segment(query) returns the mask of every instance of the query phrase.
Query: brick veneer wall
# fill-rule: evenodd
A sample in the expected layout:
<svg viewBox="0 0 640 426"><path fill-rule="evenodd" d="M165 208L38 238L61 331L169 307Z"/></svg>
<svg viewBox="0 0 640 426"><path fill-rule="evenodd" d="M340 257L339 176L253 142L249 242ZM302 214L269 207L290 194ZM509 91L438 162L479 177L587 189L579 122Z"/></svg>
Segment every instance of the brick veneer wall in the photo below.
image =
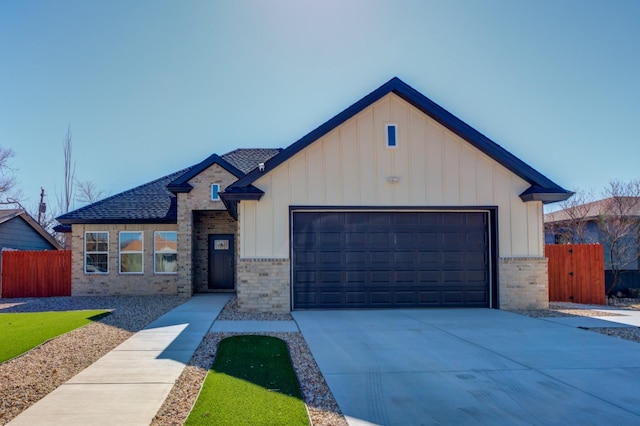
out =
<svg viewBox="0 0 640 426"><path fill-rule="evenodd" d="M194 276L194 288L196 292L204 292L208 291L208 273L209 255L208 238L210 234L231 234L236 235L237 227L237 222L225 211L221 212L215 211L198 211L194 213L194 262L193 266ZM238 247L236 242L233 247ZM237 257L237 251L235 256Z"/></svg>
<svg viewBox="0 0 640 426"><path fill-rule="evenodd" d="M88 225L74 224L70 236L72 240L72 295L145 295L166 294L173 295L177 294L178 274L154 274L154 231L176 231L176 225L166 224L134 225ZM119 231L143 231L144 245L143 257L144 265L144 274L119 274ZM84 274L84 239L86 231L92 231L109 232L109 272L105 274Z"/></svg>
<svg viewBox="0 0 640 426"><path fill-rule="evenodd" d="M501 309L545 309L549 307L548 284L548 260L544 257L516 257L512 258L501 258L499 261L499 296Z"/></svg>
<svg viewBox="0 0 640 426"><path fill-rule="evenodd" d="M216 183L220 185L220 191L224 191L226 187L238 179L218 165L214 164L190 180L189 183L193 188L189 193L177 193L178 263L178 293L182 295L192 295L197 286L202 286L200 276L196 277L196 274L203 274L197 270L201 267L200 258L196 259L196 255L198 244L198 237L196 228L197 222L194 211L217 211L226 213L226 209L222 201L211 201L211 184Z"/></svg>
<svg viewBox="0 0 640 426"><path fill-rule="evenodd" d="M262 312L285 313L291 310L290 296L290 264L289 259L242 259L237 262L237 277L236 288L239 309L244 312Z"/></svg>

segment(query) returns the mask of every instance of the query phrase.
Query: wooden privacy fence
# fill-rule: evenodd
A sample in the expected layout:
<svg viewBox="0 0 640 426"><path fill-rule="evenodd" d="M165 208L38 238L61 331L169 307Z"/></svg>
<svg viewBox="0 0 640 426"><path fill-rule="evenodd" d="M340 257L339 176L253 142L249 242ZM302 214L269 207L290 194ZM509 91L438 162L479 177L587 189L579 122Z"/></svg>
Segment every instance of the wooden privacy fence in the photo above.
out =
<svg viewBox="0 0 640 426"><path fill-rule="evenodd" d="M549 300L557 302L568 302L590 304L606 304L604 262L604 252L601 244L570 244L568 245L545 245L545 252L548 262L549 292Z"/></svg>
<svg viewBox="0 0 640 426"><path fill-rule="evenodd" d="M2 251L1 298L67 296L71 296L71 251Z"/></svg>

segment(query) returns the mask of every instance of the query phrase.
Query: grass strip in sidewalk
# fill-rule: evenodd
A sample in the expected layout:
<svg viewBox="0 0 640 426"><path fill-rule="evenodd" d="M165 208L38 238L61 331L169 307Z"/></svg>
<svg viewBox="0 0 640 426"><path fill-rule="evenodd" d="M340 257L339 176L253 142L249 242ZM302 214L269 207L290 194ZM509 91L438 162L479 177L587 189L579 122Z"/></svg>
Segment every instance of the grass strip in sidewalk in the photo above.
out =
<svg viewBox="0 0 640 426"><path fill-rule="evenodd" d="M0 363L14 358L53 338L100 319L110 312L103 310L83 310L81 311L72 311L25 313L0 313L0 334L1 338L0 351Z"/></svg>
<svg viewBox="0 0 640 426"><path fill-rule="evenodd" d="M208 373L199 396L185 424L189 425L309 425L308 415L302 398L298 380L293 368L286 343L280 339L267 336L242 335L230 337L221 341L218 347L215 361Z"/></svg>

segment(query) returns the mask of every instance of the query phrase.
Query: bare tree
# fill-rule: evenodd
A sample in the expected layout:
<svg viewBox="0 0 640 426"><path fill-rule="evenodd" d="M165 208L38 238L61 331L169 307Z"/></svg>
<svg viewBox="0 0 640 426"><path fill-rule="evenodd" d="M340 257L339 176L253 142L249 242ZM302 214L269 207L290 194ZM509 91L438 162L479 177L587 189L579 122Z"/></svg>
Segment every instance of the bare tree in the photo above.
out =
<svg viewBox="0 0 640 426"><path fill-rule="evenodd" d="M98 188L94 182L89 180L84 181L77 181L76 186L76 201L82 204L91 204L103 198L108 194L102 189Z"/></svg>
<svg viewBox="0 0 640 426"><path fill-rule="evenodd" d="M599 220L600 239L607 251L606 255L610 263L610 268L612 275L611 285L608 290L608 294L612 293L620 282L621 273L629 266L635 264L634 269L637 269L640 252L639 248L640 228L640 180L634 180L627 182L612 180L604 192L606 203L600 211Z"/></svg>
<svg viewBox="0 0 640 426"><path fill-rule="evenodd" d="M64 160L64 174L63 193L57 196L59 208L63 214L69 212L73 199L74 184L75 178L75 162L72 163L72 133L69 123L63 144Z"/></svg>
<svg viewBox="0 0 640 426"><path fill-rule="evenodd" d="M0 147L0 204L5 205L13 205L19 208L24 208L20 202L22 195L20 191L16 189L17 182L14 176L14 170L11 165L11 159L15 156L15 152L9 148Z"/></svg>
<svg viewBox="0 0 640 426"><path fill-rule="evenodd" d="M593 191L587 190L576 189L573 196L559 203L561 210L557 213L551 213L547 215L551 220L545 223L545 228L557 236L560 243L567 244L584 244L596 242L586 232L588 225L588 218L598 215L593 203L594 199Z"/></svg>

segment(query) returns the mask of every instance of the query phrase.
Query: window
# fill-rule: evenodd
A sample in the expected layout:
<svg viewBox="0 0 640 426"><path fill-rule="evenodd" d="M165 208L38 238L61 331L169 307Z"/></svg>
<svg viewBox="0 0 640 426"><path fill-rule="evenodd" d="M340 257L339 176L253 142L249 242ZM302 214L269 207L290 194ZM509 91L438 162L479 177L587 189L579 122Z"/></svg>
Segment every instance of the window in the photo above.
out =
<svg viewBox="0 0 640 426"><path fill-rule="evenodd" d="M212 184L211 187L211 200L214 201L219 201L220 199L219 193L220 189L220 185L218 184Z"/></svg>
<svg viewBox="0 0 640 426"><path fill-rule="evenodd" d="M119 235L120 261L120 273L143 273L143 232L120 232Z"/></svg>
<svg viewBox="0 0 640 426"><path fill-rule="evenodd" d="M154 267L155 273L177 273L177 232L170 231L154 232Z"/></svg>
<svg viewBox="0 0 640 426"><path fill-rule="evenodd" d="M397 125L395 124L386 124L386 146L389 148L396 148L397 146Z"/></svg>
<svg viewBox="0 0 640 426"><path fill-rule="evenodd" d="M99 274L108 273L109 233L107 232L85 232L85 253L84 272L87 274Z"/></svg>

